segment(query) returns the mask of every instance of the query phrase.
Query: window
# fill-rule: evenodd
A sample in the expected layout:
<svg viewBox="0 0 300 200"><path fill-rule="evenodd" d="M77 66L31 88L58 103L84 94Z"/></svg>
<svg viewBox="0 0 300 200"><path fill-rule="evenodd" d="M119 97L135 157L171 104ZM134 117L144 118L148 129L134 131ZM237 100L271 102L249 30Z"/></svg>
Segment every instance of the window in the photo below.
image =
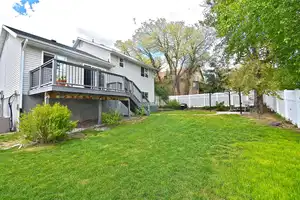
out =
<svg viewBox="0 0 300 200"><path fill-rule="evenodd" d="M143 67L141 67L141 76L143 77L147 77L148 79L148 69Z"/></svg>
<svg viewBox="0 0 300 200"><path fill-rule="evenodd" d="M144 99L148 99L148 92L142 92L142 95Z"/></svg>
<svg viewBox="0 0 300 200"><path fill-rule="evenodd" d="M119 61L119 65L120 67L124 67L124 59L120 58Z"/></svg>
<svg viewBox="0 0 300 200"><path fill-rule="evenodd" d="M50 60L53 59L54 59L55 55L49 53L45 53L44 51L43 56L43 63L45 63Z"/></svg>
<svg viewBox="0 0 300 200"><path fill-rule="evenodd" d="M51 62L45 66L43 70L42 79L42 83L47 83L52 81L52 62ZM55 55L48 53L43 52L42 64L43 64L55 58Z"/></svg>

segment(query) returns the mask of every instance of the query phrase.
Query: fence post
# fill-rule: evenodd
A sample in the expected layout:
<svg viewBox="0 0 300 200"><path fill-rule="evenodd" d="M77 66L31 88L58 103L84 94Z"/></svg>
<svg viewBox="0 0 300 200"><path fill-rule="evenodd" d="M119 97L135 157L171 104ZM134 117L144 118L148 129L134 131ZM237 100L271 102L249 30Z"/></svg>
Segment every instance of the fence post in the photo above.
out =
<svg viewBox="0 0 300 200"><path fill-rule="evenodd" d="M295 94L296 108L297 117L296 119L297 127L300 128L300 90L295 90Z"/></svg>
<svg viewBox="0 0 300 200"><path fill-rule="evenodd" d="M191 99L189 94L188 97L188 107L191 108Z"/></svg>
<svg viewBox="0 0 300 200"><path fill-rule="evenodd" d="M241 91L239 88L239 97L240 111L241 116L242 114L242 100Z"/></svg>
<svg viewBox="0 0 300 200"><path fill-rule="evenodd" d="M228 102L229 105L230 110L231 108L231 92L229 90L229 104Z"/></svg>
<svg viewBox="0 0 300 200"><path fill-rule="evenodd" d="M211 110L211 103L212 105L211 98L211 91L209 94L209 102L210 112Z"/></svg>
<svg viewBox="0 0 300 200"><path fill-rule="evenodd" d="M286 90L284 90L283 95L284 93L283 97L284 95L283 101L284 105L284 109L285 115L284 115L287 120L289 120L289 112L288 107L286 101L287 103L287 97Z"/></svg>

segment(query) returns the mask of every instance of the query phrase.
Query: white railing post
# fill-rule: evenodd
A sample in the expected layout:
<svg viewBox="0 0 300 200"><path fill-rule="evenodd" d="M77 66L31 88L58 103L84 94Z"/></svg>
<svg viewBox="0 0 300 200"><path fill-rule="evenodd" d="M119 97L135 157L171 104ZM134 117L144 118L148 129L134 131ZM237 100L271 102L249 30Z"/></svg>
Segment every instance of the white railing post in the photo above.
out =
<svg viewBox="0 0 300 200"><path fill-rule="evenodd" d="M57 61L54 59L53 58L52 65L52 85L56 85L56 75Z"/></svg>
<svg viewBox="0 0 300 200"><path fill-rule="evenodd" d="M40 65L39 70L39 78L38 85L39 83L38 87L41 87L42 83L42 68Z"/></svg>
<svg viewBox="0 0 300 200"><path fill-rule="evenodd" d="M189 94L188 97L188 107L191 108L191 98Z"/></svg>
<svg viewBox="0 0 300 200"><path fill-rule="evenodd" d="M96 70L95 73L95 85L94 86L97 91L99 88L99 84L100 86L99 82L100 84L99 75L99 70Z"/></svg>

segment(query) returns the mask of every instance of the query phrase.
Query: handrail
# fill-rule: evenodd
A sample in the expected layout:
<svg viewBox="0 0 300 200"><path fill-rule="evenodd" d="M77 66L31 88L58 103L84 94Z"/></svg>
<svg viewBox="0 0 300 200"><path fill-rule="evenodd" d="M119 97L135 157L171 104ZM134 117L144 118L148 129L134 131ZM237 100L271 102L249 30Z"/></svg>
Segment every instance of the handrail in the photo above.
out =
<svg viewBox="0 0 300 200"><path fill-rule="evenodd" d="M42 68L48 65L53 62L54 59L52 59L44 63L40 66L36 68L29 71L30 72L38 71L40 67L41 68Z"/></svg>
<svg viewBox="0 0 300 200"><path fill-rule="evenodd" d="M110 72L105 71L95 67L90 66L82 65L72 62L55 59L51 59L40 66L34 69L30 70L30 72L31 74L38 71L42 68L54 62L64 64L81 68L91 70L95 70L101 72L99 73L103 73L111 75L122 78L129 83L133 83L132 84L137 91L141 94L141 102L139 99L134 93L133 91L130 91L130 95L131 93L135 98L137 100L141 103L143 103L143 99L145 99L149 104L149 102L148 98L145 98L142 92L138 86L133 81L129 79L125 76L117 74ZM125 85L124 86L125 88Z"/></svg>

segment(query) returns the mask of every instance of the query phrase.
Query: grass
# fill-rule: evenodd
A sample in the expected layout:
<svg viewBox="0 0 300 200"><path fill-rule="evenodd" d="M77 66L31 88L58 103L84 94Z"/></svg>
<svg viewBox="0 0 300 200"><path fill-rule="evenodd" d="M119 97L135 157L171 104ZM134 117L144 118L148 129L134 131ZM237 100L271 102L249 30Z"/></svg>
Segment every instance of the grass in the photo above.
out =
<svg viewBox="0 0 300 200"><path fill-rule="evenodd" d="M2 142L6 142L18 140L20 139L20 134L16 133L6 133L4 134L0 134L0 143Z"/></svg>
<svg viewBox="0 0 300 200"><path fill-rule="evenodd" d="M203 116L187 115L170 115L162 113L159 115L153 115L139 123L122 125L104 133L99 134L95 132L88 134L88 138L81 140L74 140L52 146L10 151L0 151L0 193L1 199L128 199L263 199L269 200L276 199L299 199L300 193L300 135L292 131L261 125L252 120L236 116L225 116L207 115Z"/></svg>
<svg viewBox="0 0 300 200"><path fill-rule="evenodd" d="M192 115L203 114L213 114L217 113L214 111L200 110L194 109L191 109L187 110L176 110L166 111L162 113L169 114L174 114L187 115L194 114ZM158 114L161 114L159 111Z"/></svg>

